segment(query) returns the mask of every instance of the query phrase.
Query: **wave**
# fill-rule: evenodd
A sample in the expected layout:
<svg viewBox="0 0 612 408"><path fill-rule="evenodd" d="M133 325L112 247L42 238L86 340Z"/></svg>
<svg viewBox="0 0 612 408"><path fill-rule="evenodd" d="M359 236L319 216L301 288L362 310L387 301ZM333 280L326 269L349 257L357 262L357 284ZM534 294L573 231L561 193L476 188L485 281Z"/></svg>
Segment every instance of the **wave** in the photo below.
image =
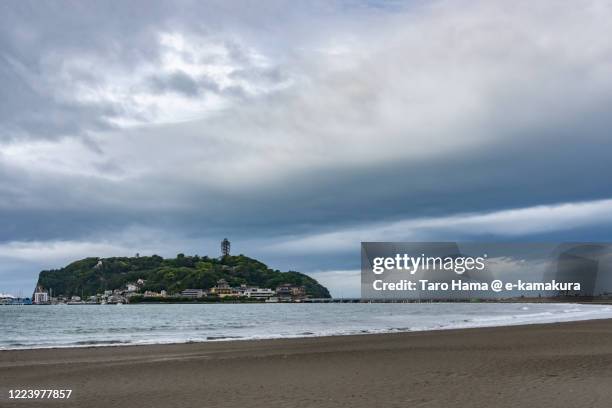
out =
<svg viewBox="0 0 612 408"><path fill-rule="evenodd" d="M127 321L133 324L134 320L120 321L132 308L123 308L120 315L113 315L114 320L107 324L121 323L122 327L104 327L105 322L96 322L93 317L84 317L78 324L78 329L72 331L59 327L55 329L56 335L48 334L45 341L38 340L37 333L28 329L37 325L26 326L21 324L3 327L4 322L0 321L0 342L0 350L115 346L255 340L392 333L535 324L607 318L612 318L612 306L565 304L491 304L469 305L443 304L421 306L413 305L356 305L351 307L327 305L291 309L288 305L280 305L286 313L280 316L267 308L259 314L237 314L233 311L224 316L215 316L216 320L194 314L170 324L166 318L162 323L157 316L145 316L146 326L125 326ZM166 313L178 316L174 310ZM52 325L58 325L60 316ZM135 313L143 313L134 309Z"/></svg>
<svg viewBox="0 0 612 408"><path fill-rule="evenodd" d="M107 345L116 345L114 344L121 345L130 344L130 341L120 340L85 340L83 341L78 341L71 344L73 344L79 346L86 346Z"/></svg>
<svg viewBox="0 0 612 408"><path fill-rule="evenodd" d="M208 336L207 335L206 340L212 341L225 340L234 340L244 338L241 336L225 336L219 335L221 336Z"/></svg>

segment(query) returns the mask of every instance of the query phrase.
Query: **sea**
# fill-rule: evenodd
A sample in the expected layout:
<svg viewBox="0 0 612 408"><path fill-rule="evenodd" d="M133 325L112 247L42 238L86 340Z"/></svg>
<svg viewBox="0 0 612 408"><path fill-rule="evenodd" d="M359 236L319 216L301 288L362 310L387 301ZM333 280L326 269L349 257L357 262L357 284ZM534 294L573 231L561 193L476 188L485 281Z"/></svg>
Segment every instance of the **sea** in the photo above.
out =
<svg viewBox="0 0 612 408"><path fill-rule="evenodd" d="M232 340L290 338L402 332L544 323L612 318L612 306L572 304L482 303L385 303L301 304L278 304L177 304L0 306L0 350L46 348L179 343Z"/></svg>

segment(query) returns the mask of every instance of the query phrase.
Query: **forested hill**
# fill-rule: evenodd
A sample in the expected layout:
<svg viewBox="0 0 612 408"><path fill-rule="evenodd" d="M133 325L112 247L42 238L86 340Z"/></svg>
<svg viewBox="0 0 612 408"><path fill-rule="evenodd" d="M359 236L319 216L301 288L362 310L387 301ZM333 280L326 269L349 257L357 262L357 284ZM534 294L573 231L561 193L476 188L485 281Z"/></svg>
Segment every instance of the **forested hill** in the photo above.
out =
<svg viewBox="0 0 612 408"><path fill-rule="evenodd" d="M86 258L72 263L60 269L41 271L37 283L46 289L52 289L54 296L91 296L104 291L125 288L126 284L142 279L146 281L142 290L158 291L165 290L172 294L188 288L208 289L216 285L218 279L224 279L232 286L247 285L273 289L284 283L304 286L307 295L318 298L330 297L328 290L314 279L302 273L293 271L285 272L270 269L265 264L243 255L235 256L226 256L220 259L179 254L175 259L165 259L157 255L136 257Z"/></svg>

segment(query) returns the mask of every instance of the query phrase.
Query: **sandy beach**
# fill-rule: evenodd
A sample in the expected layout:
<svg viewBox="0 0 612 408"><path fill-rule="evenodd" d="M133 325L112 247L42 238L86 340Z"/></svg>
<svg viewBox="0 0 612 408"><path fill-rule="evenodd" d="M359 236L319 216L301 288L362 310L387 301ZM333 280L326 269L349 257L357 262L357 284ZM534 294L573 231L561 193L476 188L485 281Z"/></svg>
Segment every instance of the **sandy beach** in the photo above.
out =
<svg viewBox="0 0 612 408"><path fill-rule="evenodd" d="M384 407L610 407L612 402L612 319L583 322L393 334L254 341L220 342L174 345L56 349L0 352L0 405L4 407L76 406L89 407ZM8 400L8 389L56 388L73 390L70 400Z"/></svg>

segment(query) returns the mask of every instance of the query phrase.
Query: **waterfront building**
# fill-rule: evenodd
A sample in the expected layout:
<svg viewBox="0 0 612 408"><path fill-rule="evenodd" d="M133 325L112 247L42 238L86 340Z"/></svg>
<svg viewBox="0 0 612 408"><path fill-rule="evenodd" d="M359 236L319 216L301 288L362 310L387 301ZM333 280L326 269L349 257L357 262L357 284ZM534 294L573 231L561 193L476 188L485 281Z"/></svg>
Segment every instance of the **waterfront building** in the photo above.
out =
<svg viewBox="0 0 612 408"><path fill-rule="evenodd" d="M201 298L205 296L206 296L205 291L202 289L186 289L179 293L181 297L196 298Z"/></svg>
<svg viewBox="0 0 612 408"><path fill-rule="evenodd" d="M14 297L13 295L0 293L0 306L3 305L31 305L32 303L31 299L27 298Z"/></svg>
<svg viewBox="0 0 612 408"><path fill-rule="evenodd" d="M36 290L33 297L33 303L38 304L45 304L49 302L49 293L40 286L37 286Z"/></svg>
<svg viewBox="0 0 612 408"><path fill-rule="evenodd" d="M108 304L121 304L126 303L126 299L122 296L117 294L114 294L108 298L107 301Z"/></svg>
<svg viewBox="0 0 612 408"><path fill-rule="evenodd" d="M284 284L276 287L276 294L279 300L283 301L300 300L305 297L305 289L303 286L299 286L290 284Z"/></svg>
<svg viewBox="0 0 612 408"><path fill-rule="evenodd" d="M3 305L10 304L14 301L15 297L13 295L0 293L0 305Z"/></svg>
<svg viewBox="0 0 612 408"><path fill-rule="evenodd" d="M220 279L215 287L211 288L210 293L216 295L220 297L232 296L233 294L233 290L225 279ZM237 294L233 295L237 297Z"/></svg>
<svg viewBox="0 0 612 408"><path fill-rule="evenodd" d="M251 288L244 284L241 284L240 287L236 288L234 288L234 290L237 294L238 296L243 297L247 296L247 293Z"/></svg>
<svg viewBox="0 0 612 408"><path fill-rule="evenodd" d="M271 289L267 288L263 288L251 287L253 288L249 288L244 292L244 296L249 297L247 298L264 299L268 299L274 296L275 295L275 291Z"/></svg>

